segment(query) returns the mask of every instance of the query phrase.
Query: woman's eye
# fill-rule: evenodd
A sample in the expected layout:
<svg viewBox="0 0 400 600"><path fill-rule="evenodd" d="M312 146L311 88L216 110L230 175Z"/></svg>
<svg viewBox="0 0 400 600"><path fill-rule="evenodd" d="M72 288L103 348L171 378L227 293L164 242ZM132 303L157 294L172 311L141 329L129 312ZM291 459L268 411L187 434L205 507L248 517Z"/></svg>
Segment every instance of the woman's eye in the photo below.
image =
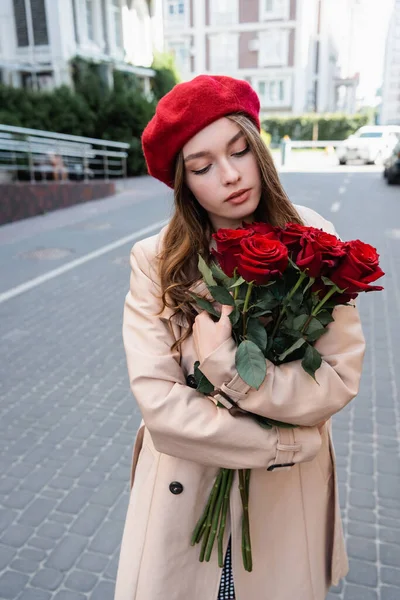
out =
<svg viewBox="0 0 400 600"><path fill-rule="evenodd" d="M194 171L192 171L194 174L199 175L206 173L210 168L211 165L208 165L208 166L200 170Z"/></svg>
<svg viewBox="0 0 400 600"><path fill-rule="evenodd" d="M244 149L244 150L234 153L233 156L242 156L246 154L250 148L250 147L248 144Z"/></svg>

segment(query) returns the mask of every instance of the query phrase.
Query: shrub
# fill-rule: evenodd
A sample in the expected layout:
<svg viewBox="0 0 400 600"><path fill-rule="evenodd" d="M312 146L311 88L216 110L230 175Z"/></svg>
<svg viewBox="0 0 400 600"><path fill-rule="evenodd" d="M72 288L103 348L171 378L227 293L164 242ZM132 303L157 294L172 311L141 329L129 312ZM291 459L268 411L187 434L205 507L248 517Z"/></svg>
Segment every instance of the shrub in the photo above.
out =
<svg viewBox="0 0 400 600"><path fill-rule="evenodd" d="M152 89L155 99L158 101L178 83L180 79L175 66L174 60L171 54L165 53L160 53L155 55L152 67L156 72L154 77L152 80Z"/></svg>
<svg viewBox="0 0 400 600"><path fill-rule="evenodd" d="M360 127L368 123L368 115L364 114L347 115L337 114L313 115L315 114L292 117L270 117L263 119L262 124L263 128L271 135L272 140L272 144L278 144L284 135L288 135L293 140L312 140L313 124L318 123L318 139L323 140L343 140Z"/></svg>

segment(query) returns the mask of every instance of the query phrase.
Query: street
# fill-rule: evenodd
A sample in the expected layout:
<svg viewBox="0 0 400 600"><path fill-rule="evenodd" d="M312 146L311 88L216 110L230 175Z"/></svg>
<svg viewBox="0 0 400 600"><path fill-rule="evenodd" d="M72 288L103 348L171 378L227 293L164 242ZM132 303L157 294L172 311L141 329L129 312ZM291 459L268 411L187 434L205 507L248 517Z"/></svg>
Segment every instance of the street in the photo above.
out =
<svg viewBox="0 0 400 600"><path fill-rule="evenodd" d="M121 331L123 302L129 283L129 249L136 240L158 232L171 213L172 193L147 176L128 181L117 195L0 227L0 391L0 599L10 600L112 600L122 529L127 507L132 443L141 418L129 388ZM368 346L359 396L334 418L334 438L339 472L340 496L351 568L346 580L328 594L328 600L400 600L400 342L400 186L387 186L379 167L333 167L297 170L284 166L281 179L292 202L309 206L333 222L342 239L359 238L377 247L386 276L382 281L385 291L363 295L359 305Z"/></svg>

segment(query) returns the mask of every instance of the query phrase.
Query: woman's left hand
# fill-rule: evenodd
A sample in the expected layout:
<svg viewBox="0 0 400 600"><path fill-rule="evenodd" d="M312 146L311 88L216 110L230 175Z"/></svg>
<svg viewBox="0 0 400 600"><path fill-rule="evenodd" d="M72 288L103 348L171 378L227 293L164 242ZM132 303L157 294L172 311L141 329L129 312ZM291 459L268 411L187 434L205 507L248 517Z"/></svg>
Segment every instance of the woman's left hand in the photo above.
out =
<svg viewBox="0 0 400 600"><path fill-rule="evenodd" d="M193 335L196 352L200 363L223 343L231 337L232 333L232 327L229 315L232 311L234 307L227 305L222 305L220 319L216 322L213 321L207 311L203 311L196 316L193 326Z"/></svg>

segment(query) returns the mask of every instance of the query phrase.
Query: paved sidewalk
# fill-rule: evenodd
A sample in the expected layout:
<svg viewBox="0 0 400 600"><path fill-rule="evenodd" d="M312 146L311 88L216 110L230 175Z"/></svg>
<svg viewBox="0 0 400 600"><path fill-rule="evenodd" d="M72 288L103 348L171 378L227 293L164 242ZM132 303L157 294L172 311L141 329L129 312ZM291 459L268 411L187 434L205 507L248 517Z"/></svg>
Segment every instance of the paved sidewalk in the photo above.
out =
<svg viewBox="0 0 400 600"><path fill-rule="evenodd" d="M0 599L7 600L112 600L120 540L128 499L129 470L133 438L141 417L130 393L121 336L122 308L129 281L129 243L119 247L0 304ZM377 172L367 171L318 174L284 173L282 179L292 201L308 205L333 220L343 238L358 237L377 245L381 253L385 292L366 295L360 305L368 346L359 398L334 418L334 435L339 469L340 491L351 568L347 579L329 593L328 600L400 600L400 410L398 393L400 382L400 217L399 188L387 187ZM163 219L170 213L171 194L147 178L141 178L132 192L87 206L12 225L14 230L0 228L1 292ZM44 259L37 258L37 249L72 249L71 255ZM340 202L338 213L330 210Z"/></svg>

